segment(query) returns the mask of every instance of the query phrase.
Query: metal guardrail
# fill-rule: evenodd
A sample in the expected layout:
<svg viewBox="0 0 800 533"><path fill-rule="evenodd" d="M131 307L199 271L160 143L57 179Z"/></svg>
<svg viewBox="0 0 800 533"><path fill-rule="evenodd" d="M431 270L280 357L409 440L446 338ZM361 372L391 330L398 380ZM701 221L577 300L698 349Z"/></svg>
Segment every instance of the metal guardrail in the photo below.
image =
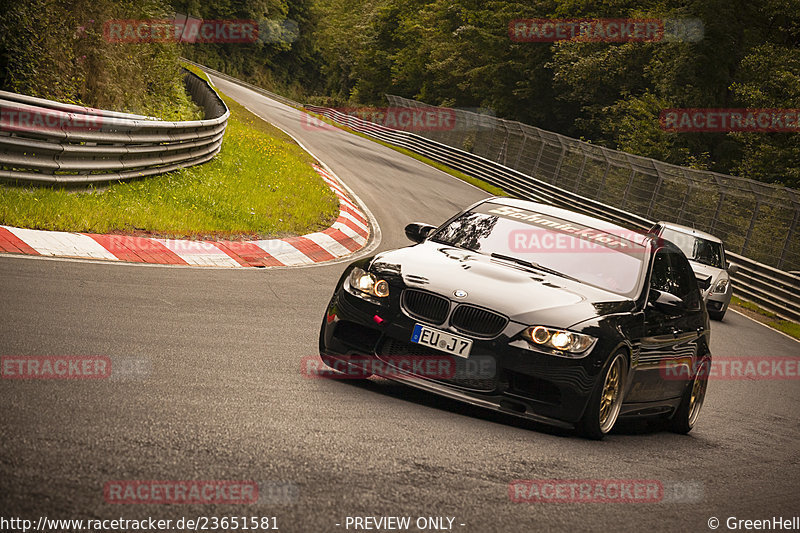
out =
<svg viewBox="0 0 800 533"><path fill-rule="evenodd" d="M654 221L564 189L472 153L405 131L391 129L333 109L306 105L307 110L326 117L355 131L369 135L385 142L405 148L432 160L501 188L513 196L542 202L600 218L636 230L647 230L653 225ZM727 253L740 267L734 278L734 293L741 298L753 302L785 319L800 321L800 277L733 253Z"/></svg>
<svg viewBox="0 0 800 533"><path fill-rule="evenodd" d="M735 295L743 299L757 304L783 318L800 322L800 276L792 273L782 271L736 254L727 253L740 268L734 277L733 291Z"/></svg>
<svg viewBox="0 0 800 533"><path fill-rule="evenodd" d="M181 57L180 60L194 66L223 79L227 80L246 87L261 94L286 105L300 109L304 105L295 101L262 88L238 79L221 72L208 67L185 58Z"/></svg>
<svg viewBox="0 0 800 533"><path fill-rule="evenodd" d="M219 152L230 113L226 105L206 81L186 70L184 81L192 98L204 111L206 119L194 121L163 121L144 116L82 107L6 92L0 90L0 180L19 183L80 185L146 177L206 162Z"/></svg>
<svg viewBox="0 0 800 533"><path fill-rule="evenodd" d="M205 110L207 120L186 122L164 122L141 116L79 107L0 91L0 109L46 111L76 122L83 121L99 125L96 131L75 132L65 127L45 133L37 131L7 131L0 111L0 180L59 183L91 183L147 176L201 163L210 159L219 151L230 111L207 82L187 72L186 82L192 97ZM645 230L654 224L652 220L552 184L476 154L408 132L389 128L328 108L307 106L191 61L183 59L207 72L244 86L289 106L317 113L354 130L407 149L499 187L511 195L547 203L607 220L632 229ZM736 294L790 320L800 321L800 277L733 253L728 253L740 267L735 279L734 288ZM543 143L536 161L537 168L541 165L544 148ZM557 165L554 175L558 177L562 168L569 174L567 166ZM798 225L796 214L791 231ZM688 194L683 197L683 204L687 204Z"/></svg>
<svg viewBox="0 0 800 533"><path fill-rule="evenodd" d="M728 250L783 270L800 270L800 190L709 171L684 167L603 147L521 123L461 109L439 108L398 96L387 95L390 106L403 109L430 110L440 116L446 112L452 123L450 128L404 129L455 148L461 149L588 198L611 204L644 217L687 225L714 234L724 241Z"/></svg>

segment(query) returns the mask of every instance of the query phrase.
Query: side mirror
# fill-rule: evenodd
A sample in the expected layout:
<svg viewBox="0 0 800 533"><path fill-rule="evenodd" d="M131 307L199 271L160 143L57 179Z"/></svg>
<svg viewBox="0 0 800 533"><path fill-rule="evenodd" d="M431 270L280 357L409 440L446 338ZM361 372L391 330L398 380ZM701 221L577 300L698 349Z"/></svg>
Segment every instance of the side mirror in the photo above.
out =
<svg viewBox="0 0 800 533"><path fill-rule="evenodd" d="M731 276L736 274L739 269L739 265L735 264L729 262L727 266L727 271Z"/></svg>
<svg viewBox="0 0 800 533"><path fill-rule="evenodd" d="M408 239L414 242L419 243L425 240L432 231L436 229L436 227L428 224L420 223L410 223L405 228L405 233Z"/></svg>
<svg viewBox="0 0 800 533"><path fill-rule="evenodd" d="M649 295L648 304L663 313L669 315L678 315L685 311L687 307L684 300L673 294L655 289L651 289Z"/></svg>

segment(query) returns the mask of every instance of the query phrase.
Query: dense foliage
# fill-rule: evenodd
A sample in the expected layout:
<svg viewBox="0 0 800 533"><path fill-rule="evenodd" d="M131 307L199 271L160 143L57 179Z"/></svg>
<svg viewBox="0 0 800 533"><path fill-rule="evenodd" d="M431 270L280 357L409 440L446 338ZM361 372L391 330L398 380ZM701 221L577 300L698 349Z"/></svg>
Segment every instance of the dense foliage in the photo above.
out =
<svg viewBox="0 0 800 533"><path fill-rule="evenodd" d="M175 90L174 59L178 53L300 100L337 105L384 104L387 92L447 106L490 108L499 117L510 118L614 148L696 168L704 168L794 187L800 187L800 133L669 133L659 127L659 114L663 108L800 108L800 3L795 0L602 0L530 0L526 2L461 0L172 0L120 1L12 0L12 7L0 16L0 85L15 90L124 109L153 108L160 97ZM573 18L577 17L698 19L703 25L702 39L690 41L607 43L595 42L530 43L513 41L508 34L509 21L521 18ZM98 36L97 21L110 17L154 17L174 11L208 19L254 19L263 28L257 43L129 45L104 43Z"/></svg>
<svg viewBox="0 0 800 533"><path fill-rule="evenodd" d="M611 147L683 165L714 170L795 187L800 186L800 133L667 133L659 127L659 114L663 108L800 108L800 3L795 0L603 0L534 0L530 2L461 0L316 0L320 26L317 41L324 60L321 67L328 95L353 103L379 103L386 92L443 105L492 108L499 117L514 119ZM697 42L611 43L585 42L537 43L511 41L508 32L508 22L520 18L575 18L579 17L700 19L705 32Z"/></svg>
<svg viewBox="0 0 800 533"><path fill-rule="evenodd" d="M190 101L183 84L181 70L178 63L179 47L174 43L128 43L110 42L103 35L104 22L115 19L163 19L172 9L162 0L4 0L0 12L0 88L25 94L96 107L156 116L169 120L201 118L203 112Z"/></svg>
<svg viewBox="0 0 800 533"><path fill-rule="evenodd" d="M322 86L319 82L319 66L321 59L317 51L314 32L316 25L311 9L311 0L223 0L211 2L196 0L173 0L172 5L176 12L208 20L252 20L259 24L258 38L253 42L233 42L190 44L182 44L182 53L188 58L259 85L302 99Z"/></svg>

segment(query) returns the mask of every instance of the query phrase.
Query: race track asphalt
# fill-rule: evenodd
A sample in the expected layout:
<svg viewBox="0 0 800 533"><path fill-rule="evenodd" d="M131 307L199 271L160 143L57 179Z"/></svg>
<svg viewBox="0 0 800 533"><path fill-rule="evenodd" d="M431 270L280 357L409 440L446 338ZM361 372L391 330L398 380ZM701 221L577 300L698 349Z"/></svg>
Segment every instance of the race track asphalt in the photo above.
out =
<svg viewBox="0 0 800 533"><path fill-rule="evenodd" d="M318 331L326 304L344 264L273 270L177 268L0 256L0 355L108 355L114 360L143 362L143 374L120 380L0 380L0 516L30 518L174 518L206 516L276 516L281 532L344 532L346 516L454 517L454 531L708 531L707 519L735 517L746 519L800 516L797 493L800 488L800 383L796 380L713 380L698 425L689 436L679 436L638 423L624 424L601 442L448 401L384 380L360 382L305 377L300 371L303 358L316 357ZM340 130L312 128L297 111L225 80L213 79L222 91L292 134L348 184L373 212L382 232L379 250L407 245L402 227L410 221L440 223L464 206L488 194L385 147ZM292 501L243 505L117 505L104 502L103 486L111 480L251 480L292 484ZM654 479L675 490L687 489L680 503L512 503L507 486L516 479ZM798 356L800 344L740 315L730 312L723 323L712 323L712 351L716 357Z"/></svg>

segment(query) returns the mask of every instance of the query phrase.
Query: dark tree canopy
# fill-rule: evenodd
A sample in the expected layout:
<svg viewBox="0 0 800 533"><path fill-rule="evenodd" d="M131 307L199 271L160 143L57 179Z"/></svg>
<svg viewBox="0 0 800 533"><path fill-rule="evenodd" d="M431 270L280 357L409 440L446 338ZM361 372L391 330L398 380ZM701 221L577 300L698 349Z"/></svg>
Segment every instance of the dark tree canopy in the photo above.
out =
<svg viewBox="0 0 800 533"><path fill-rule="evenodd" d="M461 0L227 0L208 2L197 0L5 0L0 13L0 85L9 90L127 110L158 111L159 102L181 99L177 58L180 54L301 101L340 106L385 105L385 93L396 94L437 105L489 108L497 115L614 148L696 168L702 168L800 188L800 133L671 133L659 127L659 113L666 108L800 108L800 3L795 0L606 0L533 0L529 2ZM700 21L702 38L659 42L518 42L509 38L509 23L518 18L653 18ZM253 43L124 45L104 42L100 35L101 21L111 18L153 18L176 12L206 19L253 19L260 23L262 38Z"/></svg>

